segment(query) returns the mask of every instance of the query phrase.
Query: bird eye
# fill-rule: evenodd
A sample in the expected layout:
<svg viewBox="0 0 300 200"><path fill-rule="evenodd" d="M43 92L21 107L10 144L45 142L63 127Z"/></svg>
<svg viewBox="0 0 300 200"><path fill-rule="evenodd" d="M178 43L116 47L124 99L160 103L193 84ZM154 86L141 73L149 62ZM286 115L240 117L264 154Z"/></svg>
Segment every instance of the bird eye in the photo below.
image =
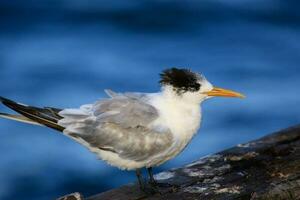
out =
<svg viewBox="0 0 300 200"><path fill-rule="evenodd" d="M195 83L195 88L198 92L200 90L201 84L199 83Z"/></svg>

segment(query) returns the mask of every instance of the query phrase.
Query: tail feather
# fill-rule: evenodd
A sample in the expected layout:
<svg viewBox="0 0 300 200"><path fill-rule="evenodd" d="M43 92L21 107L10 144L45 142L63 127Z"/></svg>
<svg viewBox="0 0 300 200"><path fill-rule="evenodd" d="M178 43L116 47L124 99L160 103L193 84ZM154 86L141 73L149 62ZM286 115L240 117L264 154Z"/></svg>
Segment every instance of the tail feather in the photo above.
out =
<svg viewBox="0 0 300 200"><path fill-rule="evenodd" d="M0 117L3 118L4 118L17 121L30 124L43 126L43 125L32 120L28 118L21 115L16 115L4 113L0 113Z"/></svg>
<svg viewBox="0 0 300 200"><path fill-rule="evenodd" d="M23 116L5 114L1 114L0 116L6 118L33 124L38 124L42 125L55 129L59 131L63 131L65 129L57 124L60 119L62 119L62 117L57 113L61 111L61 109L53 108L49 107L41 108L30 106L15 102L9 99L2 97L0 97L0 102L6 106L17 112Z"/></svg>

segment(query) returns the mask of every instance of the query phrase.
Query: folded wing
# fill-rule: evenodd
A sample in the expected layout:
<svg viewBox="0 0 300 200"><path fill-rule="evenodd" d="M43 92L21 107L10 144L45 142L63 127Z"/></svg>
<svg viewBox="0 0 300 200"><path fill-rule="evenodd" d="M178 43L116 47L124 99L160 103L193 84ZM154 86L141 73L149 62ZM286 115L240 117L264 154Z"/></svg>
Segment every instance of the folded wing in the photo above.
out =
<svg viewBox="0 0 300 200"><path fill-rule="evenodd" d="M82 140L94 148L98 148L101 150L110 151L117 154L123 158L138 161L151 157L162 152L170 146L172 141L172 135L168 129L157 129L149 125L158 118L158 113L156 109L147 103L147 99L145 95L141 98L123 95L118 93L118 94L111 95L112 98L101 100L93 104L85 105L78 109L66 109L58 113L64 118L57 122L61 126L65 128L64 133L72 137L78 141Z"/></svg>

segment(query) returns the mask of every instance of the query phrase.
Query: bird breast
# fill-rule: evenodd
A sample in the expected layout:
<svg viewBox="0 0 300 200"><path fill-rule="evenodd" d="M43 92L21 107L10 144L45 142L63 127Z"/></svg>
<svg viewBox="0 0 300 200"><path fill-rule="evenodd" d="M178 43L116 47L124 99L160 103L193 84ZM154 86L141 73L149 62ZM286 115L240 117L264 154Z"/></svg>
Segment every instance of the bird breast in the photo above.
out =
<svg viewBox="0 0 300 200"><path fill-rule="evenodd" d="M168 160L174 157L184 150L184 149L191 140L197 131L200 125L201 117L201 109L199 104L186 104L183 102L172 101L172 100L167 101L165 100L161 101L157 100L157 102L153 102L153 104L159 111L159 118L154 121L153 125L159 127L164 127L168 128L171 132L173 136L173 141L171 146L164 152L160 154L153 158L148 164L148 166L155 166L159 165Z"/></svg>

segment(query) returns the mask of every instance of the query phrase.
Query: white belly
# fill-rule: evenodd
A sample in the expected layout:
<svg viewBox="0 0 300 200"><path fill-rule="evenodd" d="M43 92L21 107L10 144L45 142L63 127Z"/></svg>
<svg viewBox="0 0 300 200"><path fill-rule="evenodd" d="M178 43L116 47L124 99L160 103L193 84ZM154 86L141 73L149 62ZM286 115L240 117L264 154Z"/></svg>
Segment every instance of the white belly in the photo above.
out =
<svg viewBox="0 0 300 200"><path fill-rule="evenodd" d="M187 145L190 141L196 130L190 130L190 134L184 133L186 134L180 134L184 137L177 137L175 133L174 136L174 140L172 146L163 152L159 152L159 153L146 159L141 161L137 161L126 159L119 157L119 155L113 152L102 150L98 148L95 148L91 146L85 141L79 138L71 138L77 141L79 143L86 147L92 152L96 154L99 158L105 161L109 164L113 166L117 167L123 170L133 170L146 167L148 168L153 166L157 166L173 158L181 152L182 152Z"/></svg>
<svg viewBox="0 0 300 200"><path fill-rule="evenodd" d="M156 166L160 165L169 160L173 158L183 151L185 148L189 143L194 135L197 131L198 130L198 126L193 129L194 130L189 130L189 132L182 133L180 136L174 134L174 140L172 146L165 151L160 154L153 157L147 162L146 167Z"/></svg>
<svg viewBox="0 0 300 200"><path fill-rule="evenodd" d="M109 164L113 166L117 167L123 170L132 170L142 168L146 166L147 160L143 161L137 162L133 160L124 159L120 157L119 156L119 155L113 152L102 150L101 149L90 146L87 142L80 138L76 138L72 137L71 138L87 148L92 152L96 154L100 159L105 161ZM69 136L65 134L66 136L71 137Z"/></svg>
<svg viewBox="0 0 300 200"><path fill-rule="evenodd" d="M132 170L146 167L147 168L160 165L176 156L181 152L182 152L189 142L191 138L186 140L178 141L173 144L170 148L165 151L141 161L137 161L125 159L118 156L118 154L112 152L100 150L95 148L89 148L92 152L96 153L101 159L105 161L109 164L124 170Z"/></svg>
<svg viewBox="0 0 300 200"><path fill-rule="evenodd" d="M158 166L171 159L178 155L181 151L182 152L191 140L197 131L200 125L201 117L199 105L184 112L180 112L164 115L162 112L160 118L156 120L153 124L153 126L167 126L171 130L173 137L173 142L171 146L166 150L155 155L138 162L121 158L115 153L101 150L97 149L95 150L99 157L104 160L111 165L124 169L131 170L146 167Z"/></svg>
<svg viewBox="0 0 300 200"><path fill-rule="evenodd" d="M147 167L153 166L157 166L173 158L183 151L198 130L200 125L201 119L201 109L199 104L178 103L178 102L169 101L167 102L153 102L153 105L160 110L160 118L154 122L153 126L164 126L171 130L173 137L173 145L164 152L151 158L148 162L146 166Z"/></svg>
<svg viewBox="0 0 300 200"><path fill-rule="evenodd" d="M105 161L109 164L117 167L121 169L132 170L147 167L157 166L173 158L181 152L182 152L197 131L200 125L201 117L201 112L199 104L195 104L181 103L169 101L164 101L162 102L158 100L150 103L154 106L160 111L159 116L152 124L151 126L156 127L161 127L168 128L172 133L173 138L172 145L167 149L141 161L136 161L122 158L116 153L108 151L101 150L97 148L92 147L87 143L84 140L72 138L85 146L91 151L98 155L99 158Z"/></svg>

